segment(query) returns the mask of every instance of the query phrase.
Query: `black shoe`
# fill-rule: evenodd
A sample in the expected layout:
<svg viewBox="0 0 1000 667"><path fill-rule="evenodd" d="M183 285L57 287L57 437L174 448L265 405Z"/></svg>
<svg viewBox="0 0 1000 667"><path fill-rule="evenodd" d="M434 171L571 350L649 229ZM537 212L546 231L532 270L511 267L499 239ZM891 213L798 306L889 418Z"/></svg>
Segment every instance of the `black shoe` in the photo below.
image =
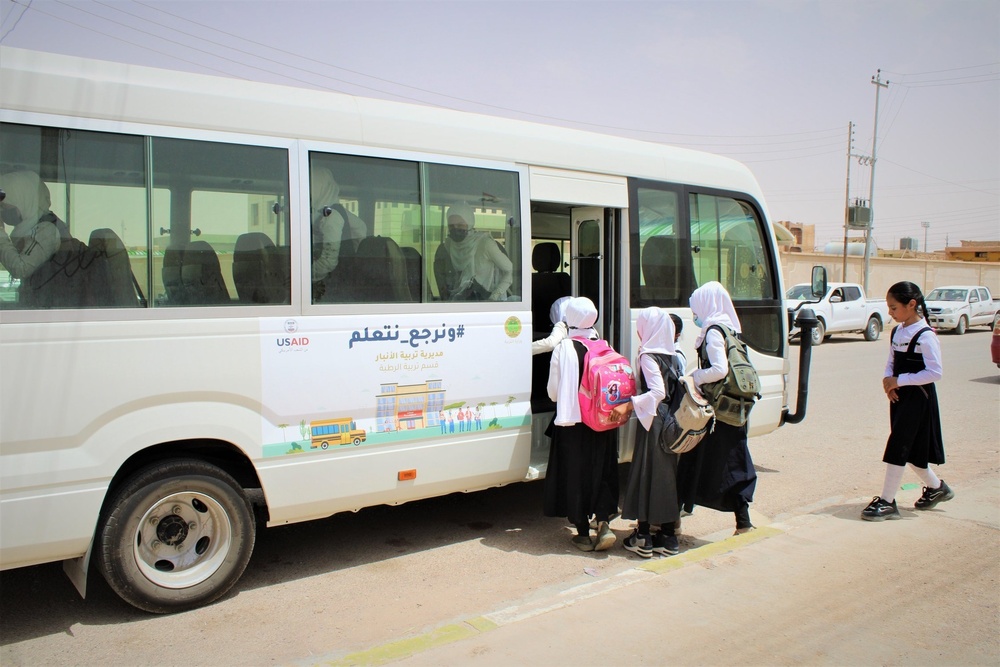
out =
<svg viewBox="0 0 1000 667"><path fill-rule="evenodd" d="M937 489L931 489L924 486L922 495L915 503L914 508L920 510L925 510L933 508L939 503L953 499L955 494L942 479L940 485Z"/></svg>
<svg viewBox="0 0 1000 667"><path fill-rule="evenodd" d="M636 529L630 536L623 541L624 548L638 555L643 558L651 558L653 551L653 543L649 534L639 534Z"/></svg>
<svg viewBox="0 0 1000 667"><path fill-rule="evenodd" d="M868 506L863 510L861 519L869 521L882 521L888 519L897 519L901 518L895 500L890 504L877 495Z"/></svg>
<svg viewBox="0 0 1000 667"><path fill-rule="evenodd" d="M675 555L679 553L679 542L676 535L666 535L661 532L657 532L652 537L652 551L662 555Z"/></svg>

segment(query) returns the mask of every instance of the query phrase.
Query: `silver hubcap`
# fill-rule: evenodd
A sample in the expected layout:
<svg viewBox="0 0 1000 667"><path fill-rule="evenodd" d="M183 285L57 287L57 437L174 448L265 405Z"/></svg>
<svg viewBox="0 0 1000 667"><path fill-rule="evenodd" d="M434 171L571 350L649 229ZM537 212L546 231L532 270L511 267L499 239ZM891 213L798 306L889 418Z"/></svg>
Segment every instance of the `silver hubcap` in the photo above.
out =
<svg viewBox="0 0 1000 667"><path fill-rule="evenodd" d="M145 512L137 528L133 548L135 561L141 573L151 582L161 587L179 589L194 586L206 580L219 569L230 549L233 537L231 522L222 505L209 495L195 492L185 492L170 495L160 500Z"/></svg>

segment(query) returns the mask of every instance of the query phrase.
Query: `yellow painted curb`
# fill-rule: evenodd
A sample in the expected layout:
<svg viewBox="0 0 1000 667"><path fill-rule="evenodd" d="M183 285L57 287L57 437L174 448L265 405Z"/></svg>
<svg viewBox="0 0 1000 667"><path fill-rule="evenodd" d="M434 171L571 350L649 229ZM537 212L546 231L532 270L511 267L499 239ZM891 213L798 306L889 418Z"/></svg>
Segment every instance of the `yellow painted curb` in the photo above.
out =
<svg viewBox="0 0 1000 667"><path fill-rule="evenodd" d="M750 532L730 537L721 541L698 547L677 555L644 563L636 568L656 574L660 574L678 569L690 564L729 552L738 547L782 534L781 530L768 526L761 526Z"/></svg>
<svg viewBox="0 0 1000 667"><path fill-rule="evenodd" d="M457 623L440 627L422 635L382 645L368 650L350 654L339 659L321 663L335 667L344 667L352 665L379 665L398 660L423 651L471 637L494 629L499 626L484 617L480 616Z"/></svg>

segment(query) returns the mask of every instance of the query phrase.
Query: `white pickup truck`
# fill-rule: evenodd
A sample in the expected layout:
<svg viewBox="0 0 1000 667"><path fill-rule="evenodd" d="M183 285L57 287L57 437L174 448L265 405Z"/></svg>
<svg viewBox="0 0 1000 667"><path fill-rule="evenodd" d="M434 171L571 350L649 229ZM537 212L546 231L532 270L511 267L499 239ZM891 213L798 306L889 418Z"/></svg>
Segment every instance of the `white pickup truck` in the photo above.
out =
<svg viewBox="0 0 1000 667"><path fill-rule="evenodd" d="M964 334L969 326L985 325L995 329L1000 319L1000 303L993 299L989 289L984 286L961 285L937 287L925 296L925 303L929 312L931 326L939 330L951 330L958 335Z"/></svg>
<svg viewBox="0 0 1000 667"><path fill-rule="evenodd" d="M887 304L884 299L867 299L861 285L852 283L830 283L826 292L818 302L812 301L810 284L798 284L791 287L786 291L785 305L789 315L789 326L790 338L798 337L799 331L793 324L798 309L807 304L813 309L819 322L812 332L812 345L818 345L835 333L863 333L865 340L876 341L889 319Z"/></svg>

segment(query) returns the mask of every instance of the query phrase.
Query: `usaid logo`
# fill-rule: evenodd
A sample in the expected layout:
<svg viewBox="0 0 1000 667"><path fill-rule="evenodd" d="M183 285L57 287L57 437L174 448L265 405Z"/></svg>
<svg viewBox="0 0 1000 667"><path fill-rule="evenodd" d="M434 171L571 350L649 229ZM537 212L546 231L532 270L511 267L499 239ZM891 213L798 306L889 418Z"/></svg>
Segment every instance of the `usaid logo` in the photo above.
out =
<svg viewBox="0 0 1000 667"><path fill-rule="evenodd" d="M297 336L293 336L277 338L275 343L279 347L286 347L288 348L297 347L301 348L309 345L309 338L302 336ZM297 321L293 319L289 319L284 322L284 329L287 334L295 334L298 330L298 325Z"/></svg>

